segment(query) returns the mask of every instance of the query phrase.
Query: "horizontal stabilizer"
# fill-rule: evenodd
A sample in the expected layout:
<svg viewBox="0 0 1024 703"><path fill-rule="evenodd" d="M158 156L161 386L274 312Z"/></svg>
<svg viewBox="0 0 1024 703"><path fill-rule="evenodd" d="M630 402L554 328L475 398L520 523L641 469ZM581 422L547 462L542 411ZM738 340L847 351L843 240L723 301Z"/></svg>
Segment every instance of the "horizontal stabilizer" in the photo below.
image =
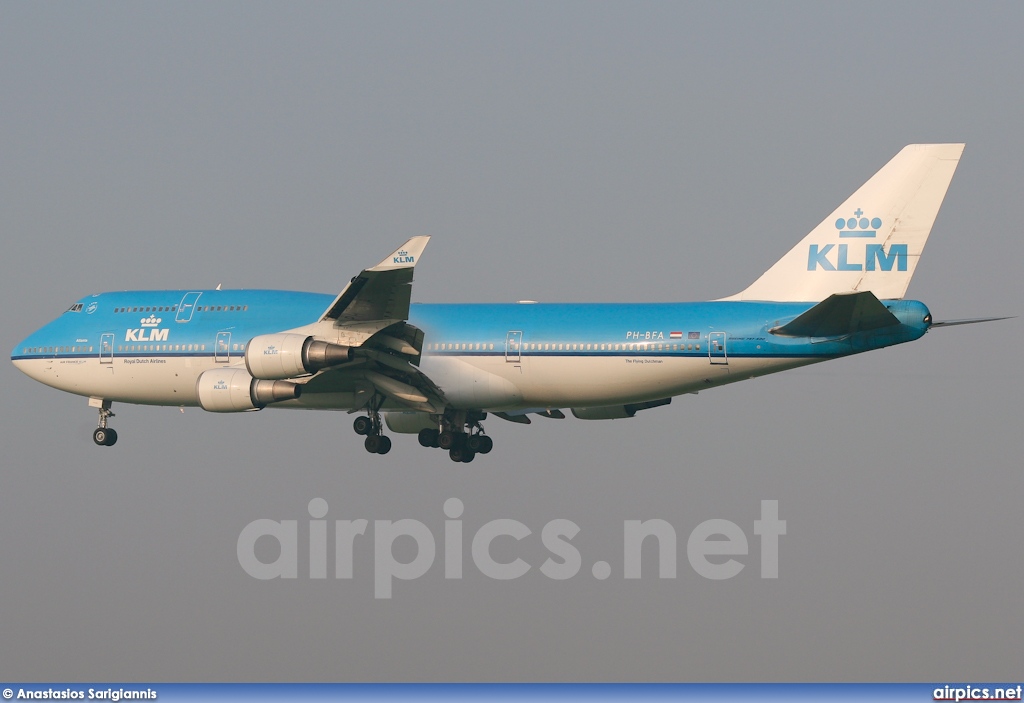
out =
<svg viewBox="0 0 1024 703"><path fill-rule="evenodd" d="M947 327L988 322L1001 320L1014 319L1013 315L1004 317L995 317L977 318L942 321L935 322L931 324L930 328L943 327Z"/></svg>
<svg viewBox="0 0 1024 703"><path fill-rule="evenodd" d="M900 324L898 319L869 291L855 293L834 294L811 308L787 324L771 329L772 334L789 337L828 337L841 336Z"/></svg>

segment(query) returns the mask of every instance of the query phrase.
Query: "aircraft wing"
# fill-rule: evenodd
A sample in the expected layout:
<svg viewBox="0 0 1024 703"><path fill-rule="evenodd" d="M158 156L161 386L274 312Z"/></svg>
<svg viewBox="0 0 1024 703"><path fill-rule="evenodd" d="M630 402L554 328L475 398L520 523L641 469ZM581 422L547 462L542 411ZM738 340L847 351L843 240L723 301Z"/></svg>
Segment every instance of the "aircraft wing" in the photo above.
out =
<svg viewBox="0 0 1024 703"><path fill-rule="evenodd" d="M375 397L392 398L412 408L433 412L443 410L445 401L440 389L417 368L423 343L423 332L408 323L414 267L418 262L429 240L429 236L418 236L410 239L377 265L364 270L352 279L322 315L320 321L342 329L346 343L353 345L353 363L322 371L306 383L306 392L352 392L365 397L368 404Z"/></svg>
<svg viewBox="0 0 1024 703"><path fill-rule="evenodd" d="M389 320L403 321L408 319L414 268L429 240L429 236L418 236L412 238L374 267L364 270L350 281L320 318L320 322L331 321L340 324Z"/></svg>

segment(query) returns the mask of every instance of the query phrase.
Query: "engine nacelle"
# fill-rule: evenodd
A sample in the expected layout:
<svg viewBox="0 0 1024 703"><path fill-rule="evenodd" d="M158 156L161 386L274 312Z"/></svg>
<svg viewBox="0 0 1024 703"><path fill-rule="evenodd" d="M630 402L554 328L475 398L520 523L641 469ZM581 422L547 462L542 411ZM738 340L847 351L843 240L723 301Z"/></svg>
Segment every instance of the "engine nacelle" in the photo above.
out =
<svg viewBox="0 0 1024 703"><path fill-rule="evenodd" d="M298 398L301 394L301 385L287 381L255 379L244 370L235 368L210 369L202 373L197 380L196 387L198 402L204 410L212 412L239 412L260 409L269 404Z"/></svg>
<svg viewBox="0 0 1024 703"><path fill-rule="evenodd" d="M281 380L314 373L323 369L340 365L352 360L353 355L351 347L316 340L310 336L286 333L256 336L246 345L245 356L246 367L254 378L265 380Z"/></svg>
<svg viewBox="0 0 1024 703"><path fill-rule="evenodd" d="M384 413L384 419L389 429L395 433L416 434L423 429L431 429L436 430L440 427L437 420L431 418L431 414L420 412L406 412L396 411Z"/></svg>

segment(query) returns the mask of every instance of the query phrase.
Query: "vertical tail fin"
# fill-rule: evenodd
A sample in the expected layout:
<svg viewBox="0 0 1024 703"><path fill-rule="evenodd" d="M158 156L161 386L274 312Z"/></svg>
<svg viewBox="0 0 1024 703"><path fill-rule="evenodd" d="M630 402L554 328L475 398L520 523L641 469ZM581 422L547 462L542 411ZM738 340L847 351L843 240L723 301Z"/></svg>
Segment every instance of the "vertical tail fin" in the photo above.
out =
<svg viewBox="0 0 1024 703"><path fill-rule="evenodd" d="M907 146L771 268L747 289L725 300L752 300L818 302L835 293L870 291L879 299L898 299L904 296L964 148L964 144L923 144Z"/></svg>

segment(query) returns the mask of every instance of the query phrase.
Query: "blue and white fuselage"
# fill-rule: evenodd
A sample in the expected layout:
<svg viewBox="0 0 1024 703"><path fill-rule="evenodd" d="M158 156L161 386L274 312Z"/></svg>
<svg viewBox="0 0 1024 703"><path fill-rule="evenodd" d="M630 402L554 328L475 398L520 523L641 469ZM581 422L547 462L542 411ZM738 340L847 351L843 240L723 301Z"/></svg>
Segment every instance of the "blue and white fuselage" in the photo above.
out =
<svg viewBox="0 0 1024 703"><path fill-rule="evenodd" d="M963 149L963 144L909 145L746 290L729 298L710 302L641 304L411 304L412 275L429 238L416 236L375 266L361 271L338 295L266 290L199 290L111 292L88 296L16 346L11 361L28 376L50 386L86 397L101 417L93 440L109 447L117 435L107 424L112 402L200 407L213 412L236 412L273 407L366 411L353 422L368 451L385 454L392 444L382 429L419 434L420 444L448 449L454 461L469 461L494 445L480 423L489 414L527 424L532 413L561 419L565 408L582 419L616 419L668 403L674 396L921 338L934 323L924 303L903 299Z"/></svg>
<svg viewBox="0 0 1024 703"><path fill-rule="evenodd" d="M777 336L768 331L798 317L817 303L719 302L642 304L413 304L408 322L425 332L420 369L438 384L452 408L513 411L537 408L596 407L656 400L829 359L918 339L928 330L929 312L921 302L902 300L885 302L901 323L882 334L864 332L822 339ZM335 296L271 290L105 292L82 299L67 312L21 342L11 355L16 367L37 381L79 395L130 403L185 406L198 406L197 381L203 371L241 365L247 344L253 337L299 328L315 320ZM280 407L358 408L350 392L327 389L276 404ZM185 298L192 298L197 311L187 317L176 315Z"/></svg>

